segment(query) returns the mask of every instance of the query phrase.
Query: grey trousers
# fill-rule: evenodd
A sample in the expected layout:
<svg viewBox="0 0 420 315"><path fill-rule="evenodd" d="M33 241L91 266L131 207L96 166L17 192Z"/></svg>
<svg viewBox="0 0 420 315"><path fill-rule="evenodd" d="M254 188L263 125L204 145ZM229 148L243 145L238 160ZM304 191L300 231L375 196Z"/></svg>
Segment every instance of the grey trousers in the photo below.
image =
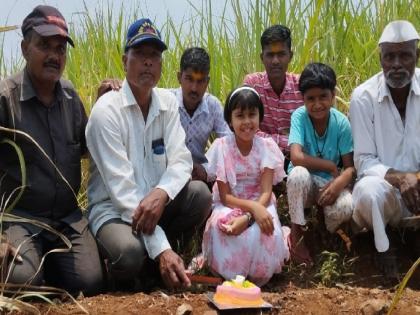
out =
<svg viewBox="0 0 420 315"><path fill-rule="evenodd" d="M113 280L117 282L130 280L139 275L148 257L141 236L137 236L132 233L131 225L119 219L112 219L105 223L99 230L96 236L100 253L108 262L107 266ZM195 231L202 227L209 214L210 214L212 197L205 183L198 181L190 181L170 203L166 207L161 218L158 223L164 231L173 249L176 250L179 241L191 239Z"/></svg>
<svg viewBox="0 0 420 315"><path fill-rule="evenodd" d="M5 233L9 242L16 248L20 246L19 253L23 259L23 263L18 263L11 265L11 273L8 282L16 284L47 285L63 288L72 294L77 294L80 290L86 295L93 295L99 293L103 288L103 272L95 240L88 228L86 218L82 218L76 229L62 222L55 222L52 227L67 237L72 244L72 248L70 252L51 253L47 255L43 265L40 267L42 257L47 252L53 249L60 248L67 248L61 239L53 234L29 224L11 224L6 227Z"/></svg>

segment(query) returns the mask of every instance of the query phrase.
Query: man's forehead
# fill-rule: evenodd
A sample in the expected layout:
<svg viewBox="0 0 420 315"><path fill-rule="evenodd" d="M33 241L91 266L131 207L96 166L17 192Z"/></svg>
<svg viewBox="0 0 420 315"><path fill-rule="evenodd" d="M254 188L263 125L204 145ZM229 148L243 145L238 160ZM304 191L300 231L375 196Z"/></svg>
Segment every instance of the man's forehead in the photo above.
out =
<svg viewBox="0 0 420 315"><path fill-rule="evenodd" d="M44 36L34 33L32 38L35 42L42 43L46 43L51 44L56 43L66 45L67 43L67 39L64 37L60 35Z"/></svg>
<svg viewBox="0 0 420 315"><path fill-rule="evenodd" d="M415 51L417 47L418 41L416 40L410 40L412 41L408 41L395 43L386 42L379 45L381 50L381 52L388 51Z"/></svg>
<svg viewBox="0 0 420 315"><path fill-rule="evenodd" d="M189 76L190 76L195 80L200 80L207 79L208 77L208 72L201 71L190 68L189 68L184 71L184 73Z"/></svg>
<svg viewBox="0 0 420 315"><path fill-rule="evenodd" d="M286 43L280 41L276 41L264 46L264 51L268 52L277 53L287 50L289 50L286 44Z"/></svg>

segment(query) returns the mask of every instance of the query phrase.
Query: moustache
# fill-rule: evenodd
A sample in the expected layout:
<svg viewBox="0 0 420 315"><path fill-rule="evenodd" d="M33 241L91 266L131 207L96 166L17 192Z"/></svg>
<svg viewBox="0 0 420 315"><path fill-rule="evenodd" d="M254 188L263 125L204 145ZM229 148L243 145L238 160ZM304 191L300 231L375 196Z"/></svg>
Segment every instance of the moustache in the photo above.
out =
<svg viewBox="0 0 420 315"><path fill-rule="evenodd" d="M389 70L386 74L387 77L394 76L394 75L401 76L409 76L409 71L408 71L404 69L402 70Z"/></svg>
<svg viewBox="0 0 420 315"><path fill-rule="evenodd" d="M197 97L195 98L199 97L198 93L194 92L190 92L189 95L191 97Z"/></svg>
<svg viewBox="0 0 420 315"><path fill-rule="evenodd" d="M43 66L46 67L51 67L57 69L61 68L60 67L59 63L52 61L45 61L47 62L43 63Z"/></svg>

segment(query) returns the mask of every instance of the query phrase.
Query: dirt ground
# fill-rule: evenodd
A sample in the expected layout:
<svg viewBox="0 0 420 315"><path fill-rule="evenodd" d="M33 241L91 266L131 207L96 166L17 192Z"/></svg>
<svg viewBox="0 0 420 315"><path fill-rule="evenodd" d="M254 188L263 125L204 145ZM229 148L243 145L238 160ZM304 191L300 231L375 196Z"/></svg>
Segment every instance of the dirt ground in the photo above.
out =
<svg viewBox="0 0 420 315"><path fill-rule="evenodd" d="M419 257L413 249L419 246L415 239L419 232L395 230L389 231L392 247L397 248L398 265L400 274L399 281L388 281L378 270L375 264L375 251L372 232L352 235L348 226L343 228L351 240L351 249L347 250L346 244L340 236L328 234L325 229L319 212L310 214L308 231L305 237L315 263L310 269L290 263L286 265L282 273L274 276L266 286L262 287L264 300L274 305L271 310L246 310L218 311L207 299L207 292L215 292L215 287L194 284L190 290L175 293L166 291L162 286L154 287L149 292L113 292L86 298L78 298L77 302L90 314L170 314L183 315L190 314L180 312L180 307L190 307L193 314L294 314L359 314L372 315L387 314L399 284L408 270ZM420 314L420 267L413 274L392 314ZM84 314L76 303L54 299L54 305L32 301L42 314ZM286 225L289 219L286 211L279 211L281 222ZM279 208L288 209L280 197ZM184 261L189 262L188 255L183 255ZM211 275L203 271L203 275Z"/></svg>
<svg viewBox="0 0 420 315"><path fill-rule="evenodd" d="M214 292L215 288L201 285L194 285L191 290L179 293L171 293L161 288L156 288L147 294L140 293L115 292L87 298L79 298L78 302L91 314L178 314L179 309L183 304L192 308L192 314L329 314L386 314L395 295L398 282L393 283L386 281L382 275L378 274L373 259L373 248L371 235L367 234L361 237L352 238L354 248L350 253L345 250L344 242L340 240L338 236L310 235L313 240L311 250L317 258L316 265L309 269L291 264L287 265L283 273L275 276L263 289L263 298L274 306L271 310L238 310L217 312L214 306L207 300L206 292ZM420 314L420 270L416 270L411 278L393 314ZM36 303L42 314L83 314L76 304L68 302L58 303L54 306ZM415 260L407 248L408 243L398 252L401 279ZM321 247L331 251L322 254Z"/></svg>

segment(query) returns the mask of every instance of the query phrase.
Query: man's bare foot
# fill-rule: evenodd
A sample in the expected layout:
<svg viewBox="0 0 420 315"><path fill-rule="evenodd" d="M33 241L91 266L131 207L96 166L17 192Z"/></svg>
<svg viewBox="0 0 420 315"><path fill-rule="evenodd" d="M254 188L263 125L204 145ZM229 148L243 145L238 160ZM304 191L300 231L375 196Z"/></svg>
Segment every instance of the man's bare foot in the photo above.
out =
<svg viewBox="0 0 420 315"><path fill-rule="evenodd" d="M305 244L303 227L299 225L292 223L291 227L290 244L290 252L292 261L298 264L305 264L309 266L313 264L313 261L311 257L308 249Z"/></svg>

